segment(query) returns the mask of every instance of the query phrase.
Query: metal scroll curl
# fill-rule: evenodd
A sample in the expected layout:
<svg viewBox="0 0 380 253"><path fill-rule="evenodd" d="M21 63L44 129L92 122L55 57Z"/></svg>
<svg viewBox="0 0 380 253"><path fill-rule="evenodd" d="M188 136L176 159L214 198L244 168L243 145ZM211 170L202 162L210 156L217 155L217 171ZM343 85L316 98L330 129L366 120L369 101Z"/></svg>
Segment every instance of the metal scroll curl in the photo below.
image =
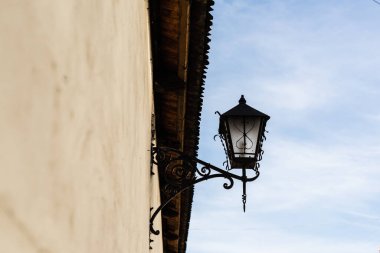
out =
<svg viewBox="0 0 380 253"><path fill-rule="evenodd" d="M229 162L227 150L224 143L226 142L226 141L223 135L219 134L216 134L214 137L214 141L216 141L216 139L218 136L220 140L225 153L226 160L223 162L223 166L225 166L226 170L230 170L231 167Z"/></svg>

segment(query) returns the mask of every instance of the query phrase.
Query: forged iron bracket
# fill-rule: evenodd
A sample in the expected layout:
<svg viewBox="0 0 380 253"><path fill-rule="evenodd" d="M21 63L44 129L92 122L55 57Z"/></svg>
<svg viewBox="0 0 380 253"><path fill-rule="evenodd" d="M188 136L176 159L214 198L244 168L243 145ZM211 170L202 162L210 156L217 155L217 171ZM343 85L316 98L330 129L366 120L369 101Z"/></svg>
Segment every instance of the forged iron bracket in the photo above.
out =
<svg viewBox="0 0 380 253"><path fill-rule="evenodd" d="M174 198L194 185L213 178L223 178L228 181L223 184L224 189L231 189L234 184L234 179L243 182L243 207L245 211L246 193L246 183L256 180L259 176L258 166L253 169L249 168L242 168L243 172L241 176L237 175L196 158L196 157L189 156L178 150L167 147L156 147L152 146L151 155L151 162L159 167L160 181L165 183L161 189L164 201L161 204L152 214L150 220L150 234L159 235L160 231L154 229L154 220L162 209L171 202ZM248 177L246 171L253 171L253 175Z"/></svg>

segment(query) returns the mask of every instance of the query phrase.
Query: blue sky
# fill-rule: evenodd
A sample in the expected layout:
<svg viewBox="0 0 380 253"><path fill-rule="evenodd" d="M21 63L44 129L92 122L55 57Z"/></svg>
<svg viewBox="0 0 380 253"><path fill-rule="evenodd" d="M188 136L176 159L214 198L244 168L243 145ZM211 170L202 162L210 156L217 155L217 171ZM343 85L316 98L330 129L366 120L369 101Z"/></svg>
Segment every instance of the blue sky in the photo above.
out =
<svg viewBox="0 0 380 253"><path fill-rule="evenodd" d="M223 180L210 181L196 186L188 243L187 253L322 253L378 253L380 246L380 14L380 6L370 0L324 0L314 1L298 0L264 1L218 0L215 5L210 58L201 123L201 138L199 158L221 166L224 156L220 142L212 141L218 126L218 117L213 113L217 110L223 112L236 105L241 94L245 95L248 104L270 115L267 138L264 144L265 153L261 165L261 177L248 186L247 213L242 213L241 194L242 186L238 183L229 191L222 189Z"/></svg>

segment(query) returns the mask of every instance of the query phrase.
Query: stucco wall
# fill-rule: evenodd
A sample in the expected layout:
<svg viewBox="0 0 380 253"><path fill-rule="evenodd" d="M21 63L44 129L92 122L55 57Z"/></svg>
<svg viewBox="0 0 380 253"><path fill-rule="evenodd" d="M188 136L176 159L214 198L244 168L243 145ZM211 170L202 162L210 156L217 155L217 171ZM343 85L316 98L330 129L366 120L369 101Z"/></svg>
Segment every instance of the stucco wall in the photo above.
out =
<svg viewBox="0 0 380 253"><path fill-rule="evenodd" d="M149 217L151 182L149 167L150 129L152 106L152 87L147 2L140 0L66 0L62 1L40 0L0 0L0 252L8 253L39 252L44 253L125 252L130 253L149 252ZM159 252L160 245L154 249Z"/></svg>

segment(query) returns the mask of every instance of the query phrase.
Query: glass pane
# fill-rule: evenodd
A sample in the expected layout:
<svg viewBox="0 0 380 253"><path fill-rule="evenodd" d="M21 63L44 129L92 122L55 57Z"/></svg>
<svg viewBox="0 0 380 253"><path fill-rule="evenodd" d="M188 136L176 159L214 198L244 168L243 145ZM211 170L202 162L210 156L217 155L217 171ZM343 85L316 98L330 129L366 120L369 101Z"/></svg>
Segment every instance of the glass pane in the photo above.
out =
<svg viewBox="0 0 380 253"><path fill-rule="evenodd" d="M243 117L241 118L232 118L228 119L229 128L232 142L233 150L235 158L253 158L255 154L258 135L260 124L260 118L247 118Z"/></svg>

